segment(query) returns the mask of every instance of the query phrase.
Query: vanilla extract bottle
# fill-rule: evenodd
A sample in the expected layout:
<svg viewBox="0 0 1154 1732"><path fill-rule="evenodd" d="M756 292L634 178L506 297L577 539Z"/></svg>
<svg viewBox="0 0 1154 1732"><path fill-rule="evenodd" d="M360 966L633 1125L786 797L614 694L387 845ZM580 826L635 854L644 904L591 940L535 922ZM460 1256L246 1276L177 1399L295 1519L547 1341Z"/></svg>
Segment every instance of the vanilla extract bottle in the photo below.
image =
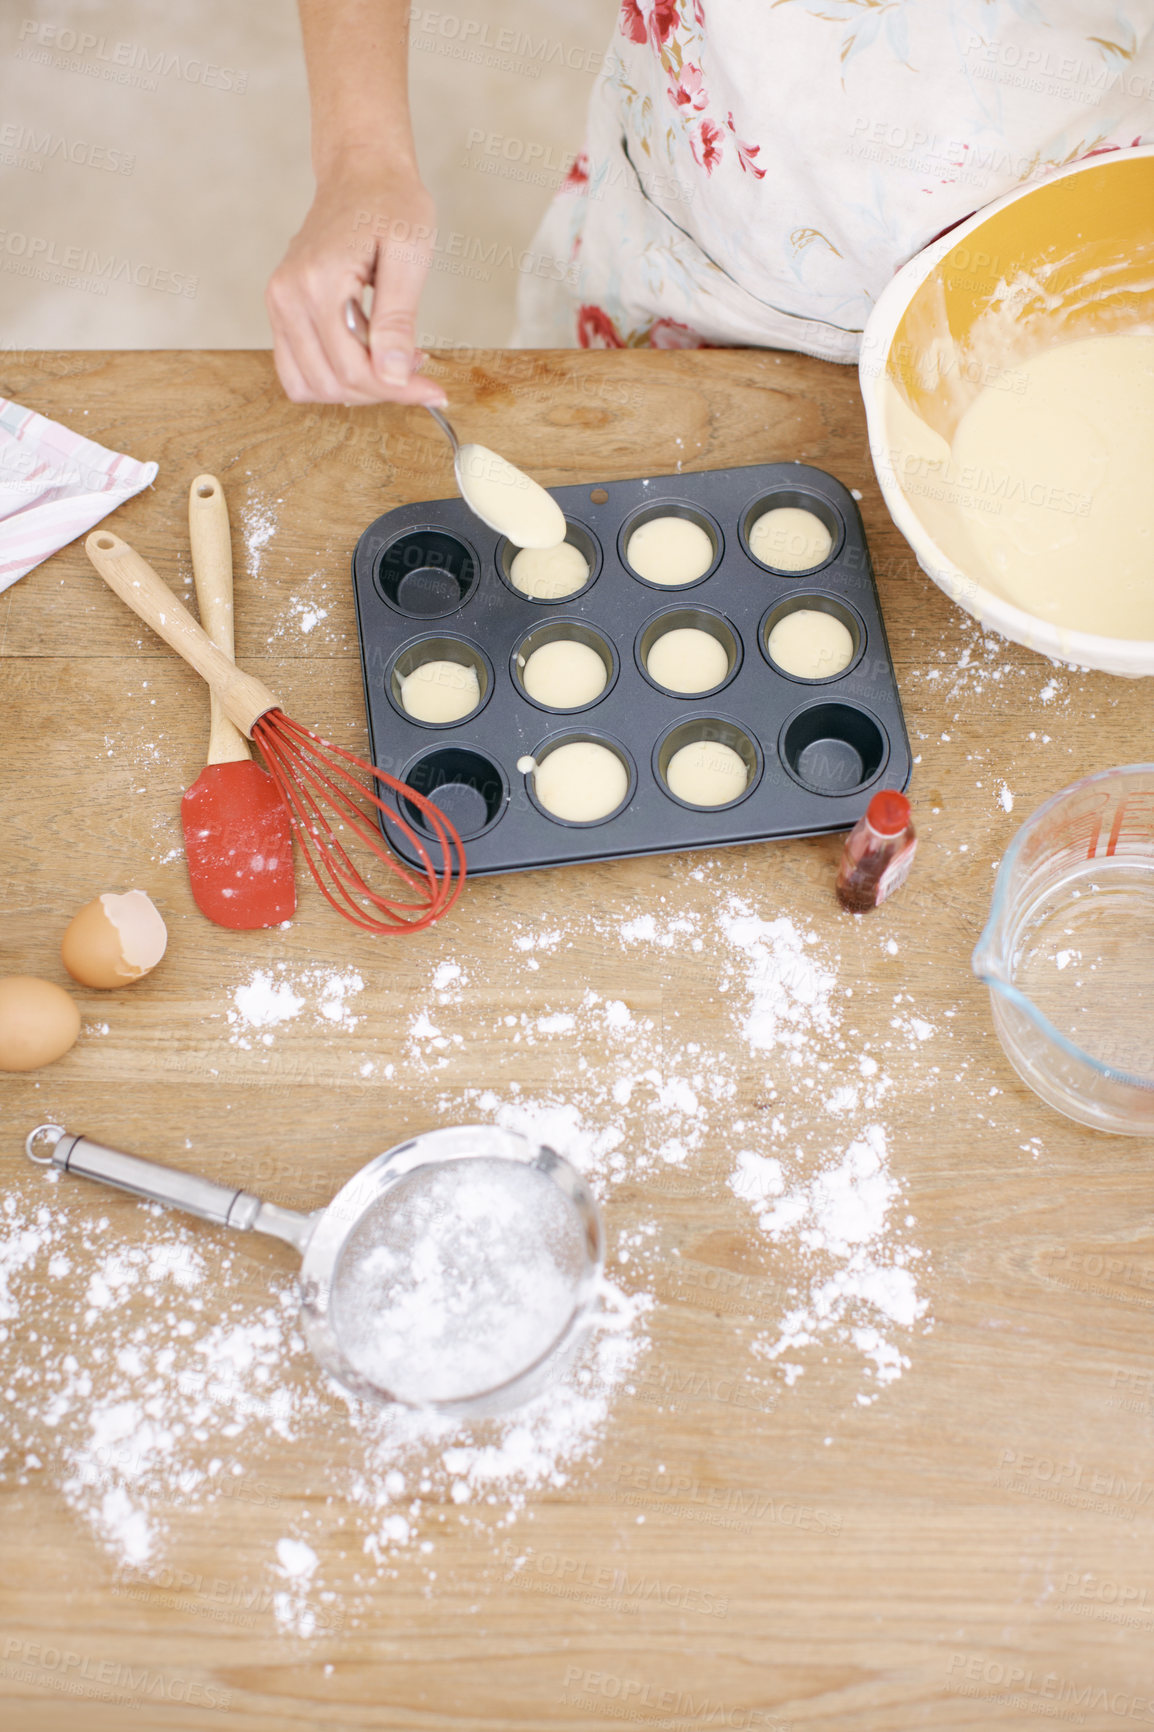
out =
<svg viewBox="0 0 1154 1732"><path fill-rule="evenodd" d="M868 809L846 839L835 888L839 903L850 912L861 913L878 906L906 882L918 844L908 799L897 790L882 790L871 799Z"/></svg>

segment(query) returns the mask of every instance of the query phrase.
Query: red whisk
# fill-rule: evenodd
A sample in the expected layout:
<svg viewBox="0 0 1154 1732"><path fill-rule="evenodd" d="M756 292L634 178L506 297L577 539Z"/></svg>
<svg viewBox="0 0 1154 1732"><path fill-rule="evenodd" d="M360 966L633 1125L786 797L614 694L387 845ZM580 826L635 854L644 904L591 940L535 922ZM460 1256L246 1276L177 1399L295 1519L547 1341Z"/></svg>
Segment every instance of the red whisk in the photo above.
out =
<svg viewBox="0 0 1154 1732"><path fill-rule="evenodd" d="M284 797L295 833L314 881L330 904L347 919L367 931L386 934L419 930L432 924L452 907L464 882L466 867L464 849L455 828L434 803L416 790L286 716L275 695L261 681L239 669L213 642L143 557L107 529L97 529L86 538L85 549L98 574L127 605L205 679L231 721L259 746L268 770ZM393 901L370 888L349 855L329 814L392 872L413 893L409 900ZM385 845L376 822L362 809L366 801L409 841L421 865L411 872ZM437 867L419 832L372 790L374 780L395 793L425 821L441 856Z"/></svg>

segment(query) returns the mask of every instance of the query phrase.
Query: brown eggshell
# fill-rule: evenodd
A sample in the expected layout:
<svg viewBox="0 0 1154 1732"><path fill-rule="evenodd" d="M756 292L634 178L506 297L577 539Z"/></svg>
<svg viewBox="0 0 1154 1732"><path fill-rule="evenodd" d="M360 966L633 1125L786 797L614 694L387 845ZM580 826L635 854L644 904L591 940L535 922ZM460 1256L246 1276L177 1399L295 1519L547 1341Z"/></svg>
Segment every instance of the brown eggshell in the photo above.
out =
<svg viewBox="0 0 1154 1732"><path fill-rule="evenodd" d="M119 931L107 915L98 897L85 906L76 914L65 932L61 947L62 959L67 970L77 980L88 987L112 989L129 983L138 976L125 963Z"/></svg>
<svg viewBox="0 0 1154 1732"><path fill-rule="evenodd" d="M80 1012L68 993L58 985L35 977L13 976L0 979L0 1071L19 1072L34 1070L57 1060L70 1050L78 1038L81 1024Z"/></svg>
<svg viewBox="0 0 1154 1732"><path fill-rule="evenodd" d="M150 971L165 953L167 935L162 918L144 892L131 891L121 895L106 893L84 906L72 919L61 943L61 957L68 972L85 986L110 990L132 983Z"/></svg>

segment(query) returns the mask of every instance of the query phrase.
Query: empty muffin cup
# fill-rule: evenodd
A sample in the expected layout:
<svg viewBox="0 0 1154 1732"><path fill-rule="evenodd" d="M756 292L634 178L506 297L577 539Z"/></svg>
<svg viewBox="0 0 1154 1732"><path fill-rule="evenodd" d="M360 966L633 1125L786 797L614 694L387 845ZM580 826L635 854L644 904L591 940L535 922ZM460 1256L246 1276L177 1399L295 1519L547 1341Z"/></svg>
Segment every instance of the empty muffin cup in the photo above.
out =
<svg viewBox="0 0 1154 1732"><path fill-rule="evenodd" d="M621 560L636 579L658 589L683 588L704 581L719 563L724 544L722 533L714 519L697 507L674 500L657 501L632 514L620 529L618 543Z"/></svg>
<svg viewBox="0 0 1154 1732"><path fill-rule="evenodd" d="M429 635L405 646L393 657L386 672L385 689L391 701L401 714L428 727L449 727L475 713L485 704L493 688L493 672L487 656L476 646L463 639Z"/></svg>
<svg viewBox="0 0 1154 1732"><path fill-rule="evenodd" d="M736 631L722 616L704 608L684 608L655 615L638 632L635 648L636 663L649 682L661 690L680 696L698 696L718 690L730 681L741 665L742 647Z"/></svg>
<svg viewBox="0 0 1154 1732"><path fill-rule="evenodd" d="M600 700L612 687L618 672L617 653L609 641L579 620L562 619L537 627L522 639L511 656L510 669L515 688L537 706L544 709L566 711L584 708Z"/></svg>
<svg viewBox="0 0 1154 1732"><path fill-rule="evenodd" d="M879 722L868 712L849 704L821 702L795 712L784 724L779 739L780 756L788 773L809 791L832 796L850 794L872 782L884 767L889 753L889 741Z"/></svg>
<svg viewBox="0 0 1154 1732"><path fill-rule="evenodd" d="M476 836L496 822L508 804L508 789L503 773L494 762L479 752L463 746L447 746L425 753L406 768L401 779L436 806L454 826L463 840ZM403 814L416 829L431 837L433 832L427 819L415 804L402 796L401 803Z"/></svg>
<svg viewBox="0 0 1154 1732"><path fill-rule="evenodd" d="M729 806L746 797L760 778L763 760L754 738L737 724L723 718L697 718L674 725L661 736L654 749L653 760L655 774L664 791L681 805L701 809Z"/></svg>
<svg viewBox="0 0 1154 1732"><path fill-rule="evenodd" d="M778 672L800 683L822 683L842 677L859 661L865 645L865 629L858 615L839 599L828 595L812 593L791 596L770 608L762 620L758 638L767 661Z"/></svg>
<svg viewBox="0 0 1154 1732"><path fill-rule="evenodd" d="M530 797L539 811L556 823L581 826L603 823L626 808L636 788L636 772L626 749L610 737L592 732L570 732L543 742L532 755L518 760L518 768L525 773Z"/></svg>
<svg viewBox="0 0 1154 1732"><path fill-rule="evenodd" d="M844 540L844 526L836 509L819 495L798 489L780 489L761 496L748 506L741 516L740 537L744 549L756 563L779 574L794 576L817 569L837 555Z"/></svg>
<svg viewBox="0 0 1154 1732"><path fill-rule="evenodd" d="M557 549L520 549L507 539L501 542L497 556L498 571L509 588L525 599L539 603L550 604L569 599L586 591L598 577L601 564L601 549L596 539L582 524L566 519L566 538Z"/></svg>
<svg viewBox="0 0 1154 1732"><path fill-rule="evenodd" d="M373 577L378 591L385 600L399 612L414 618L436 618L454 612L464 604L477 582L480 570L476 554L462 539L434 528L407 531L387 546L379 557Z"/></svg>

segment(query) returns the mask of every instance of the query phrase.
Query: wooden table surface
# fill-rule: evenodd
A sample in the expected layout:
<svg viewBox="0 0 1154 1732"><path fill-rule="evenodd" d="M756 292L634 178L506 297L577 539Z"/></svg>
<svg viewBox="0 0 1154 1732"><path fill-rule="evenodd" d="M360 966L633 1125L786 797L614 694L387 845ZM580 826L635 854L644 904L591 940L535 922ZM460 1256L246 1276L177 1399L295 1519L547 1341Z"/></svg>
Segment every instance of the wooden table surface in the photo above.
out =
<svg viewBox="0 0 1154 1732"><path fill-rule="evenodd" d="M315 1207L367 1157L419 1129L490 1113L474 1093L588 1101L586 1131L615 1114L643 1154L656 1122L644 1102L621 1108L589 1078L614 1071L608 1030L579 1015L589 990L630 1008L641 1070L677 1069L685 1053L734 1087L700 1109L700 1135L679 1167L640 1159L603 1190L612 1268L623 1287L653 1294L636 1369L615 1393L601 1436L507 1526L508 1497L457 1504L437 1478L420 1519L435 1545L366 1554L364 1507L347 1491L352 1434L339 1401L325 1425L293 1440L245 1434L270 1500L172 1501L159 1573L125 1594L119 1562L63 1497L52 1427L41 1425L27 1463L26 1373L11 1378L5 1430L0 1698L12 1732L64 1727L389 1728L799 1727L862 1731L1022 1727L1052 1717L1099 1729L1154 1725L1154 1457L1151 1450L1154 1178L1149 1141L1100 1137L1057 1116L1021 1085L1002 1055L970 959L1001 853L1028 812L1079 775L1149 756L1149 686L1059 668L980 632L921 576L886 513L871 472L855 372L787 353L488 353L441 359L458 426L555 485L801 458L859 489L913 748L921 850L910 885L876 916L842 916L831 895L840 839L828 838L475 882L440 927L398 943L361 938L305 887L289 930L229 934L196 915L180 855L178 795L197 773L207 729L203 687L96 579L76 543L0 596L0 973L35 972L64 983L58 940L74 909L106 888L146 887L169 921L170 952L152 979L125 993L77 992L86 1032L55 1068L0 1084L3 1185L29 1207L49 1182L21 1153L27 1129L50 1118L117 1145ZM110 520L179 589L188 584L186 489L200 470L223 477L237 542L237 658L282 691L289 711L354 746L365 736L348 555L361 529L388 506L450 491L443 444L415 411L298 407L285 402L265 353L9 355L3 393L135 457L160 461L158 482ZM850 1137L814 1099L807 1126L793 1048L756 1049L740 1032L750 979L721 943L623 942L622 926L648 912L704 932L731 891L766 921L784 915L835 964L842 1043L874 1047L892 1084L879 1108L924 1315L888 1334L908 1363L883 1383L842 1328L788 1354L799 1375L753 1351L811 1276L796 1235L771 1240L728 1182L741 1141L780 1103L819 1155ZM98 1215L125 1245L170 1229L131 1200L64 1180L50 1194L74 1259L70 1273L38 1277L7 1322L9 1366L54 1362L72 1341L92 1255L80 1234ZM229 1038L237 982L259 969L358 973L356 1034L301 1016L271 1044ZM247 1587L268 1589L278 1538L308 1535L331 1616L311 1638L280 1625L266 1590L253 1615L230 1617ZM236 1296L255 1308L288 1259L269 1241L227 1260L218 1228L180 1228L222 1275L199 1288L198 1327ZM520 1039L524 1013L577 1017L577 1035ZM111 1322L127 1336L155 1301L129 1292ZM446 961L462 968L465 989L437 997L432 979ZM530 969L514 939L555 930ZM299 1354L285 1376L308 1389L322 1378ZM442 1031L440 1049L413 1037L424 1011Z"/></svg>

